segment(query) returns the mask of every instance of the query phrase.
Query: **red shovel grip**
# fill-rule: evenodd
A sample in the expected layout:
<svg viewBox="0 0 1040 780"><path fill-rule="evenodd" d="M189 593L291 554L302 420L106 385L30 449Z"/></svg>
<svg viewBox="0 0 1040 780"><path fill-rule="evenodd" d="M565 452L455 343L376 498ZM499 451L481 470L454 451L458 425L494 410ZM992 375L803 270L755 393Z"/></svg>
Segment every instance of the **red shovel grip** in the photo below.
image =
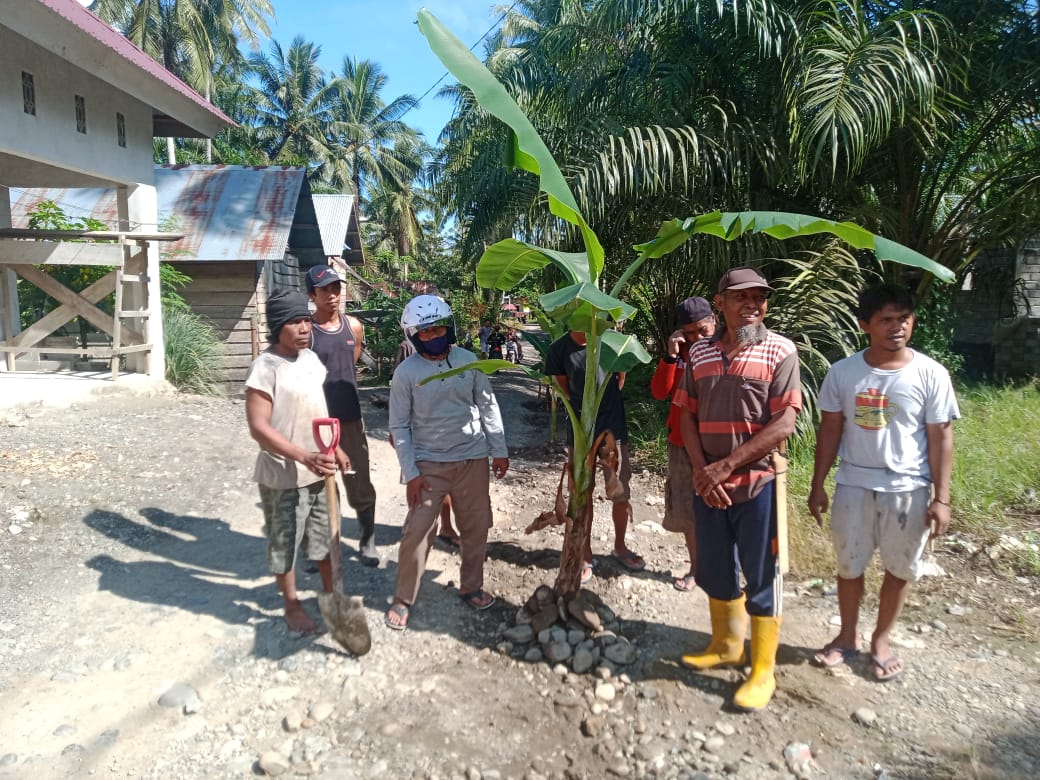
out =
<svg viewBox="0 0 1040 780"><path fill-rule="evenodd" d="M317 418L312 421L312 429L315 442L319 451L326 455L332 455L338 446L340 438L340 421L336 418ZM331 443L326 441L326 434L331 439Z"/></svg>

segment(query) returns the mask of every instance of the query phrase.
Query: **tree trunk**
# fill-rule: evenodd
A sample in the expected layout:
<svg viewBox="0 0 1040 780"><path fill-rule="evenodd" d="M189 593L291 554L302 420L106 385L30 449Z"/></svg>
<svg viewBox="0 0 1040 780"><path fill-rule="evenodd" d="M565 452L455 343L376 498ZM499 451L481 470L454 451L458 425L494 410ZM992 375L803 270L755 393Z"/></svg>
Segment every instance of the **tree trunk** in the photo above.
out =
<svg viewBox="0 0 1040 780"><path fill-rule="evenodd" d="M568 600L576 595L580 588L581 571L585 563L585 548L594 515L592 496L594 481L591 473L586 475L579 473L579 469L584 470L587 465L583 462L576 464L572 456L571 467L575 477L575 486L568 502L568 514L572 519L567 525L562 546L560 567L554 587L558 595Z"/></svg>
<svg viewBox="0 0 1040 780"><path fill-rule="evenodd" d="M175 166L176 162L175 138L171 137L166 138L167 144L168 163Z"/></svg>

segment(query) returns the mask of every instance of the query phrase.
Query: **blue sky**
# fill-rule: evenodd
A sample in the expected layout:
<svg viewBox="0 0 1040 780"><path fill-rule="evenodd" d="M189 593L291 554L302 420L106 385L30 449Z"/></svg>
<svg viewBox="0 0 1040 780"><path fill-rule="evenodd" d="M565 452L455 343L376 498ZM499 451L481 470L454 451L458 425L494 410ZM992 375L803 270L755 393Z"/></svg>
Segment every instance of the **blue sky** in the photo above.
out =
<svg viewBox="0 0 1040 780"><path fill-rule="evenodd" d="M271 37L286 49L297 34L321 47L320 63L325 71L340 70L345 56L374 60L382 66L387 82L383 95L387 102L402 94L408 93L418 98L445 73L444 67L429 49L415 22L417 10L425 6L466 45L472 45L497 21L501 13L494 13L498 3L490 0L272 0L276 16L271 26ZM441 85L455 81L450 75L422 101L421 106L405 116L404 121L423 132L431 144L450 117L452 109L451 101L435 96ZM483 58L482 45L474 50L478 57Z"/></svg>

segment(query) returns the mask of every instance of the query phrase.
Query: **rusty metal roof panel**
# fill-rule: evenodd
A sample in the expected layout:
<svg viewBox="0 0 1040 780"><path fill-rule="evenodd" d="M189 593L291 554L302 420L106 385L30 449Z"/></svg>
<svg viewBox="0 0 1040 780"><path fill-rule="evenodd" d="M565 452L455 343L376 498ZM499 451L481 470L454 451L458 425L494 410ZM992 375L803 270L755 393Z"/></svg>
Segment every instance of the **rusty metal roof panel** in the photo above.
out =
<svg viewBox="0 0 1040 780"><path fill-rule="evenodd" d="M289 236L304 180L304 169L299 167L256 167L200 165L165 165L156 167L156 184L160 219L166 228L187 234L184 240L168 245L167 250L182 260L281 260L289 245Z"/></svg>
<svg viewBox="0 0 1040 780"><path fill-rule="evenodd" d="M164 253L179 261L281 260L290 248L290 235L304 182L304 168L274 166L262 167L207 165L156 165L155 176L160 224L144 226L146 230L166 229L185 234L185 239L164 246ZM28 227L28 213L42 201L53 200L71 220L91 217L102 221L108 229L118 229L118 214L114 189L11 188L12 227ZM297 244L309 246L304 230Z"/></svg>

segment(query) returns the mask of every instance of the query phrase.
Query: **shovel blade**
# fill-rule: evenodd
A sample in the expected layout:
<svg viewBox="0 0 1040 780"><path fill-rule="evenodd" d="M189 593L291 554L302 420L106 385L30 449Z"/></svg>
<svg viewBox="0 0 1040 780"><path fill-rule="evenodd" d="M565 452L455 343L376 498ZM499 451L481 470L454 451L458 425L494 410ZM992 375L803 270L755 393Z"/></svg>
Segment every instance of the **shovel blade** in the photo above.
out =
<svg viewBox="0 0 1040 780"><path fill-rule="evenodd" d="M318 593L318 604L323 619L332 637L345 649L356 656L362 656L371 649L371 638L360 596L348 597L340 593Z"/></svg>

